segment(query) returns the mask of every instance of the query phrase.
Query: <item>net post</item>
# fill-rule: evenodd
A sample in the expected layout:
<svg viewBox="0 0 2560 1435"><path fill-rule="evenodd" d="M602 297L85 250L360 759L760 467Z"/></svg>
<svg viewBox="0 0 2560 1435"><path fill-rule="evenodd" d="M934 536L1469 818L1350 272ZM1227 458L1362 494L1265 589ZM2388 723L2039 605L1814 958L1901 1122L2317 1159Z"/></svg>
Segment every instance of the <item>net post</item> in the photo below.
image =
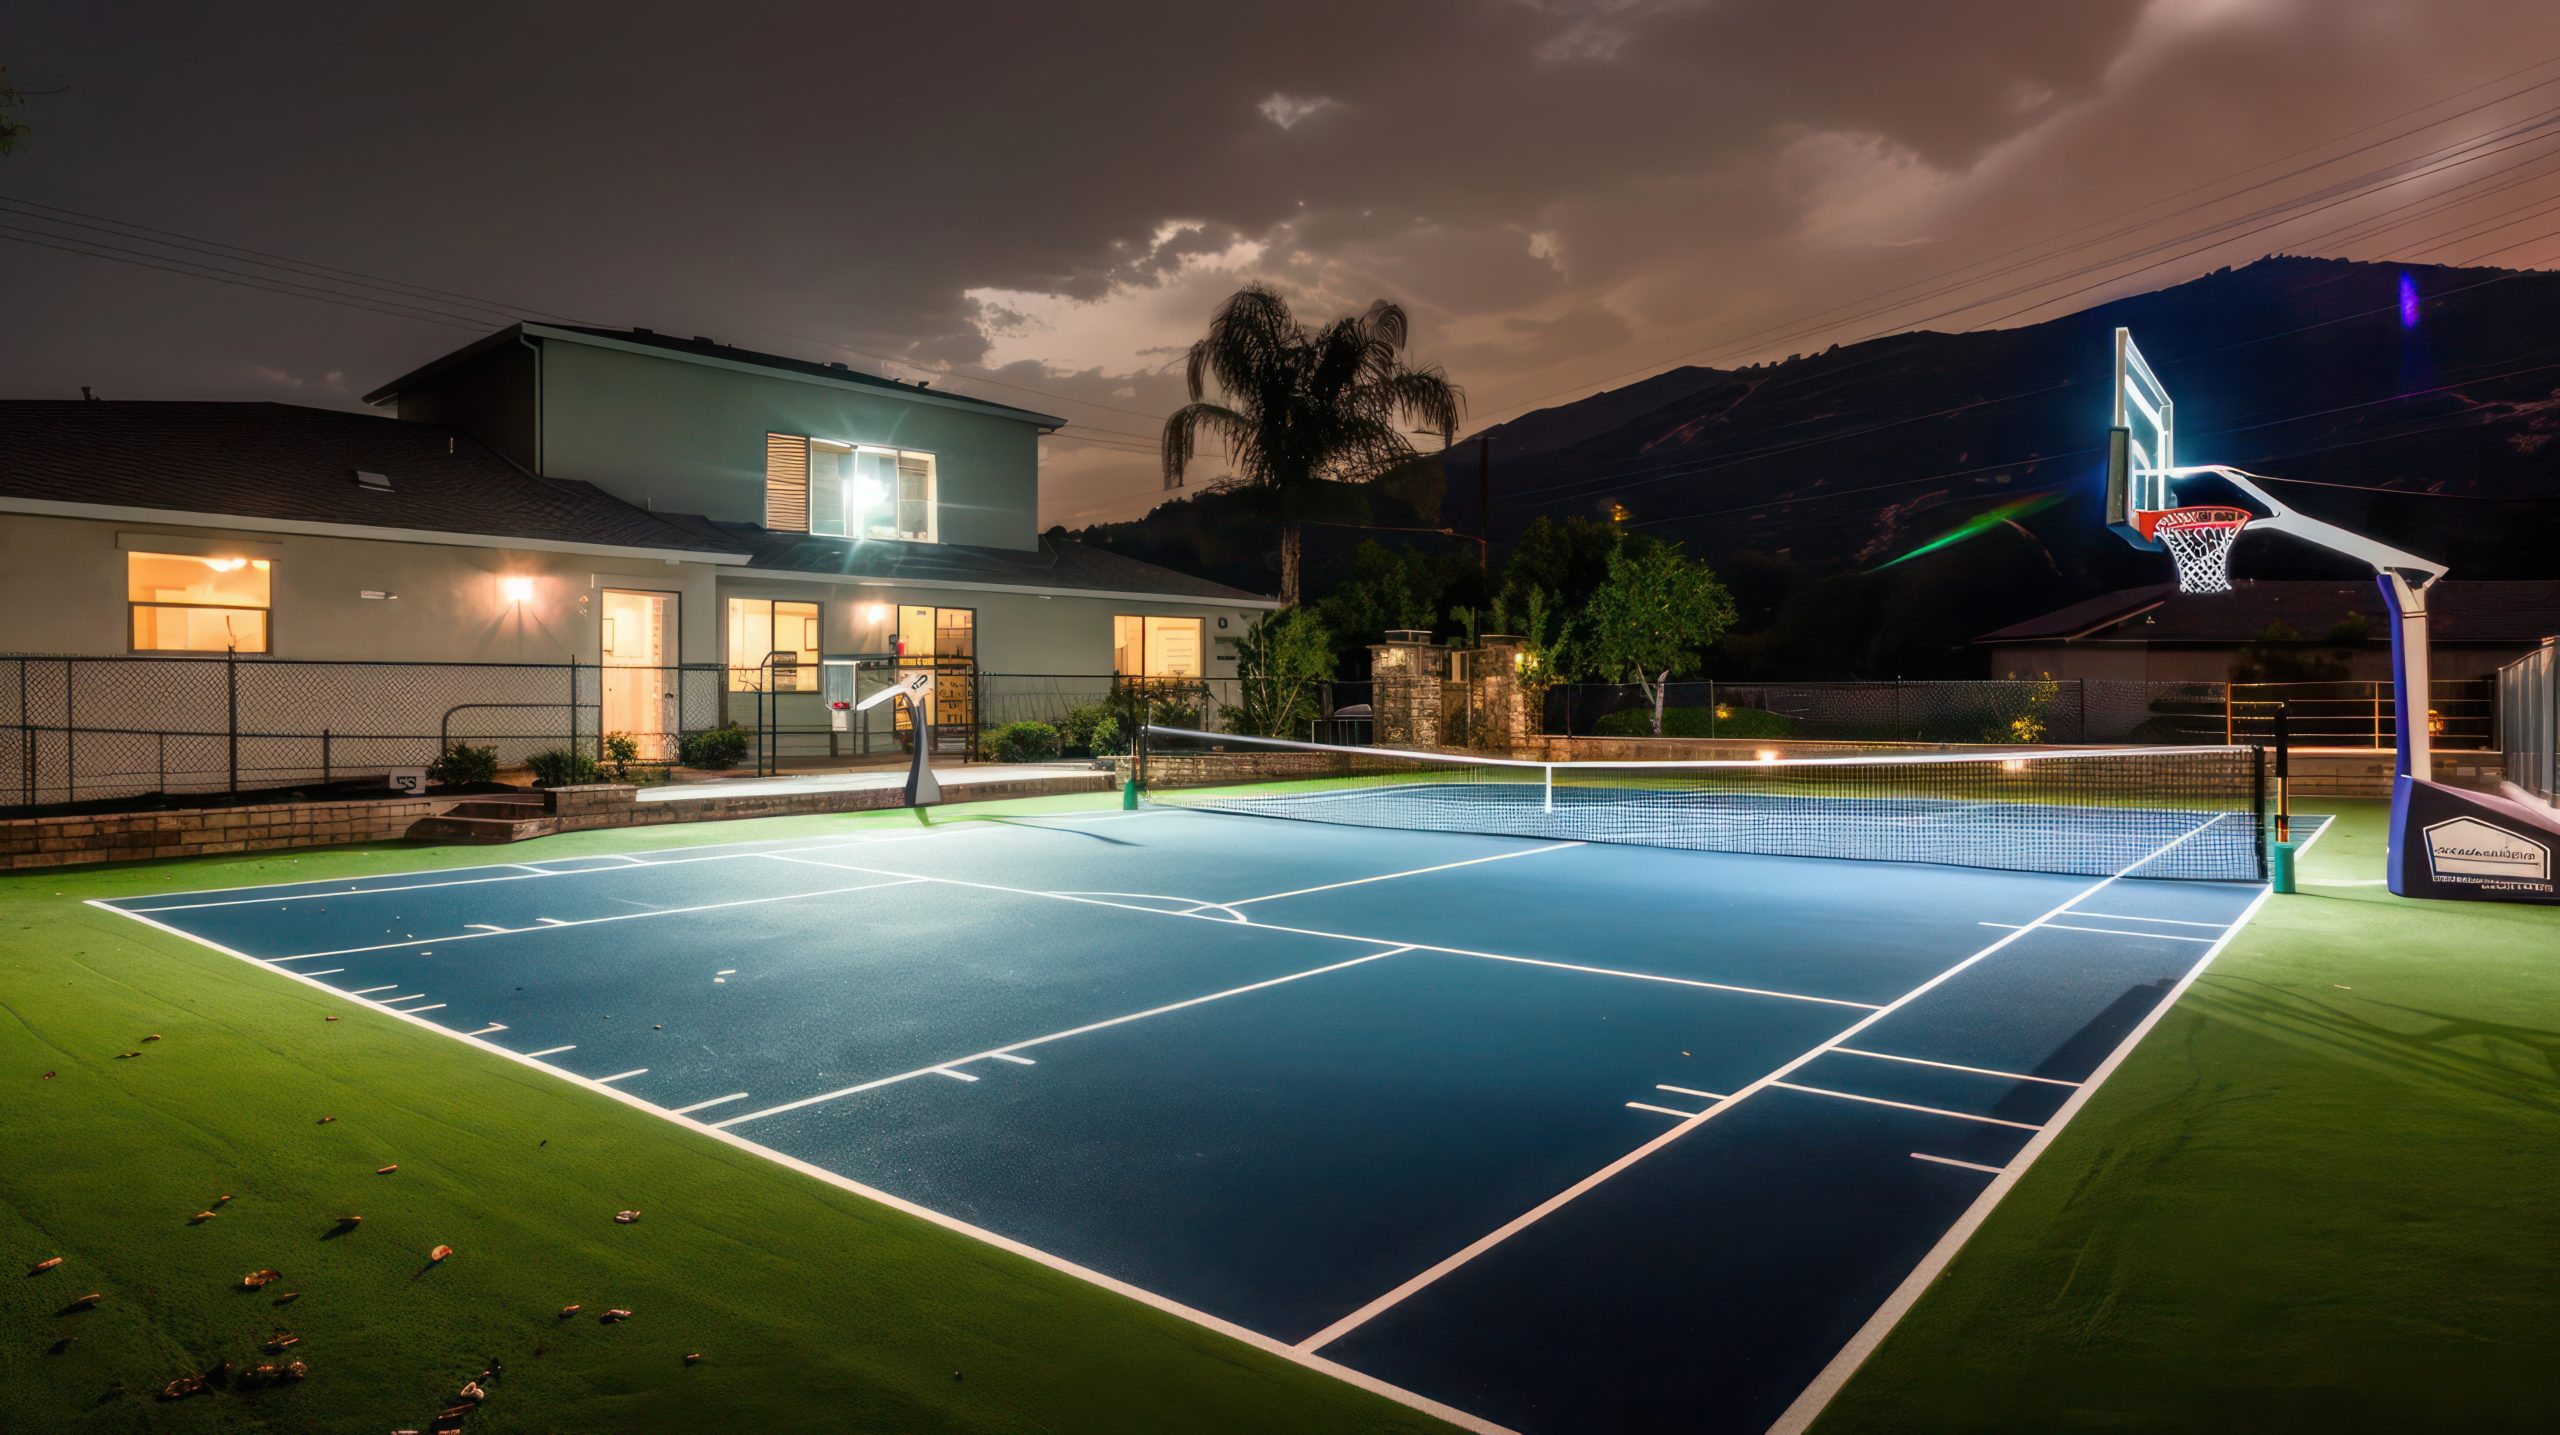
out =
<svg viewBox="0 0 2560 1435"><path fill-rule="evenodd" d="M1542 765L1542 813L1553 814L1553 784L1554 764L1550 762Z"/></svg>
<svg viewBox="0 0 2560 1435"><path fill-rule="evenodd" d="M2289 702L2279 702L2273 720L2275 827L2278 842L2290 842L2289 810Z"/></svg>
<svg viewBox="0 0 2560 1435"><path fill-rule="evenodd" d="M2269 880L2271 860L2274 856L2269 838L2270 834L2266 821L2267 808L2267 778L2266 747L2252 743L2250 750L2252 757L2253 804L2260 825L2259 840L2255 843L2259 881Z"/></svg>

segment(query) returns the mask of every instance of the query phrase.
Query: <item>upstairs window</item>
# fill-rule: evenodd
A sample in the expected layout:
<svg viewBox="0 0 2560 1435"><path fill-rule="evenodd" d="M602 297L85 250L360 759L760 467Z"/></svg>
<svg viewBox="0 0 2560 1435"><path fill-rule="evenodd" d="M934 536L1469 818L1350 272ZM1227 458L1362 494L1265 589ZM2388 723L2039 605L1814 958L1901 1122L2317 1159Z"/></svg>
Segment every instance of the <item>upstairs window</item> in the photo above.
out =
<svg viewBox="0 0 2560 1435"><path fill-rule="evenodd" d="M1202 676L1205 620L1201 618L1121 615L1114 618L1114 646L1115 674L1126 677L1167 678L1197 678Z"/></svg>
<svg viewBox="0 0 2560 1435"><path fill-rule="evenodd" d="M135 652L268 653L271 562L266 559L128 552L129 643Z"/></svg>
<svg viewBox="0 0 2560 1435"><path fill-rule="evenodd" d="M767 528L779 531L805 531L815 535L917 542L938 542L936 513L937 459L932 453L789 435L767 435Z"/></svg>

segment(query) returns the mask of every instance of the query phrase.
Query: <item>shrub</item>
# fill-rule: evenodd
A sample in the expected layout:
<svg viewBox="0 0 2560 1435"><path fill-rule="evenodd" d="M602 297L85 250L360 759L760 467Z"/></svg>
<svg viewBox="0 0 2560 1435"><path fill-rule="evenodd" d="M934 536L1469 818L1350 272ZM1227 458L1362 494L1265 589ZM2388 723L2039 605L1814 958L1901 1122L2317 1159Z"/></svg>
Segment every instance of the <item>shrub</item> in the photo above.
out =
<svg viewBox="0 0 2560 1435"><path fill-rule="evenodd" d="M498 769L498 755L495 746L475 746L457 743L445 749L427 768L427 777L432 784L449 787L493 783Z"/></svg>
<svg viewBox="0 0 2560 1435"><path fill-rule="evenodd" d="M1078 705L1069 709L1056 725L1063 748L1066 752L1102 756L1116 755L1126 750L1127 742L1120 722L1106 703Z"/></svg>
<svg viewBox="0 0 2560 1435"><path fill-rule="evenodd" d="M705 770L724 770L734 767L747 755L753 736L744 728L735 724L728 725L684 733L678 738L678 759L684 766Z"/></svg>
<svg viewBox="0 0 2560 1435"><path fill-rule="evenodd" d="M986 752L994 761L1008 763L1040 762L1058 758L1061 750L1059 730L1048 724L1035 721L1017 721L997 727L985 736Z"/></svg>
<svg viewBox="0 0 2560 1435"><path fill-rule="evenodd" d="M603 735L600 741L603 758L617 779L628 779L632 776L631 768L639 760L639 742L628 733L610 732Z"/></svg>
<svg viewBox="0 0 2560 1435"><path fill-rule="evenodd" d="M1799 731L1797 720L1762 709L1727 706L1711 709L1701 706L1675 706L1664 709L1663 737L1763 739L1792 737ZM1651 736L1651 710L1637 706L1607 714L1595 724L1596 733L1606 736Z"/></svg>
<svg viewBox="0 0 2560 1435"><path fill-rule="evenodd" d="M534 754L528 761L539 786L552 787L590 783L598 780L600 774L597 764L583 749L576 748L547 749Z"/></svg>

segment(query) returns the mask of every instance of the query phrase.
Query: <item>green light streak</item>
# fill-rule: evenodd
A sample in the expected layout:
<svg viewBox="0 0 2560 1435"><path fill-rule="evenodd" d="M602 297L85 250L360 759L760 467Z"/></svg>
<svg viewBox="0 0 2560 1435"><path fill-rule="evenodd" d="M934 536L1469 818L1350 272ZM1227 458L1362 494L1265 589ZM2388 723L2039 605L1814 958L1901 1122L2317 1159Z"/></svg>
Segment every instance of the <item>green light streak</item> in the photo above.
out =
<svg viewBox="0 0 2560 1435"><path fill-rule="evenodd" d="M2022 497L1994 506L1950 531L1869 570L1880 571L1945 548L2051 506L2060 500L2062 493L2059 489Z"/></svg>

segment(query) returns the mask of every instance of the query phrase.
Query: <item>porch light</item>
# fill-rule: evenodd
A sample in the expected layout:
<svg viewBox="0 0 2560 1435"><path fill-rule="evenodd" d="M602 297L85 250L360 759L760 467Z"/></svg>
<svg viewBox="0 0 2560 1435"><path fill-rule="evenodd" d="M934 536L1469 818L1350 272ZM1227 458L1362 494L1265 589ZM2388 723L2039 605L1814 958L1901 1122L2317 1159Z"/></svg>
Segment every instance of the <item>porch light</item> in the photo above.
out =
<svg viewBox="0 0 2560 1435"><path fill-rule="evenodd" d="M885 622L888 616L888 609L885 604L874 602L865 606L862 613L864 621L868 624L877 625Z"/></svg>
<svg viewBox="0 0 2560 1435"><path fill-rule="evenodd" d="M533 596L534 586L532 578L525 576L509 576L501 579L500 589L502 600L510 604L520 604L530 601Z"/></svg>

